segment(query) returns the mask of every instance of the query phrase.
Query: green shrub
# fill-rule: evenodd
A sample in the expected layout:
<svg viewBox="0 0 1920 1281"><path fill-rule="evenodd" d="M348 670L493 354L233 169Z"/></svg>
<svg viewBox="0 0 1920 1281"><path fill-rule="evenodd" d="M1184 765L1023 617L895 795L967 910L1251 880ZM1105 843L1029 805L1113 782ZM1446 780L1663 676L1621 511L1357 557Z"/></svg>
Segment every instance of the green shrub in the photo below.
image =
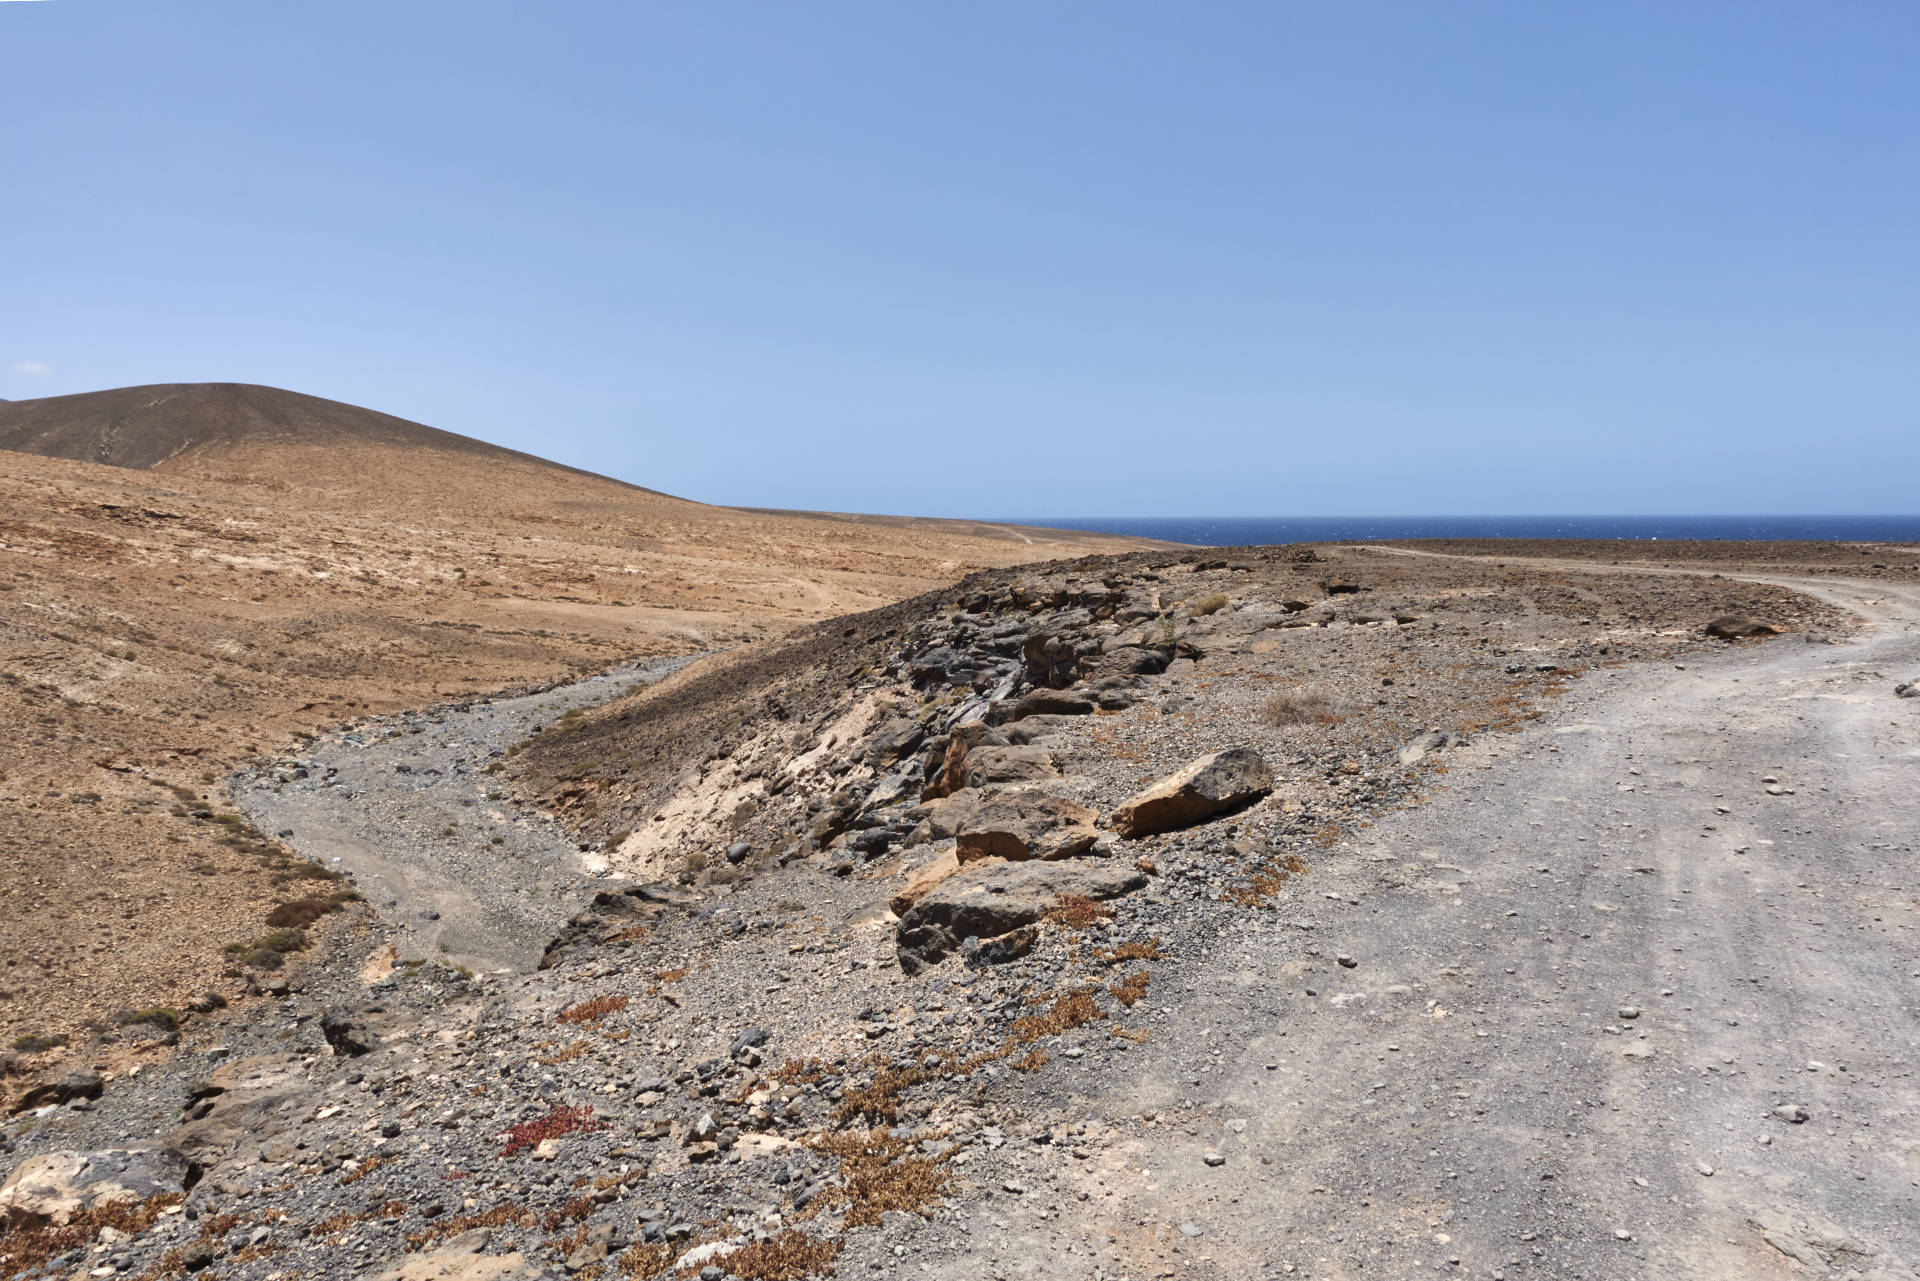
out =
<svg viewBox="0 0 1920 1281"><path fill-rule="evenodd" d="M68 1044L68 1038L61 1034L27 1034L17 1037L12 1043L12 1047L15 1051L28 1054L37 1053L45 1050L62 1047Z"/></svg>

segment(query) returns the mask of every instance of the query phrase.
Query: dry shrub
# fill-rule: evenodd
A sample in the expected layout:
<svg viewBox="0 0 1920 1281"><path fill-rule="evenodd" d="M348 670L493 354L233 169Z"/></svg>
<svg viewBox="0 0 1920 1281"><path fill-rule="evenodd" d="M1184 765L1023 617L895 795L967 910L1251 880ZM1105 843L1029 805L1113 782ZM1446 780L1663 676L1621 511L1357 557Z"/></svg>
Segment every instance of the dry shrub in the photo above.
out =
<svg viewBox="0 0 1920 1281"><path fill-rule="evenodd" d="M811 1057L804 1060L789 1059L770 1074L772 1078L785 1084L812 1085L831 1073L831 1067L816 1057Z"/></svg>
<svg viewBox="0 0 1920 1281"><path fill-rule="evenodd" d="M1105 1016L1092 995L1093 989L1075 989L1058 997L1045 1014L1032 1015L1016 1020L1011 1029L1011 1040L1022 1045L1030 1045L1045 1037L1059 1034Z"/></svg>
<svg viewBox="0 0 1920 1281"><path fill-rule="evenodd" d="M1159 939L1157 937L1145 942L1131 941L1110 949L1102 949L1093 954L1095 959L1109 965L1138 960L1159 960L1164 958L1159 946Z"/></svg>
<svg viewBox="0 0 1920 1281"><path fill-rule="evenodd" d="M1130 1030L1116 1026L1110 1029L1110 1036L1138 1043L1142 1043L1149 1039L1153 1030L1149 1027L1143 1027L1136 1030Z"/></svg>
<svg viewBox="0 0 1920 1281"><path fill-rule="evenodd" d="M1123 1007L1130 1008L1143 999L1150 983L1150 974L1145 970L1140 970L1127 977L1119 983L1110 986L1109 990Z"/></svg>
<svg viewBox="0 0 1920 1281"><path fill-rule="evenodd" d="M722 1263L729 1274L745 1281L802 1281L810 1277L835 1275L834 1263L840 1248L837 1242L816 1237L796 1229L788 1229L761 1241L753 1242L725 1256Z"/></svg>
<svg viewBox="0 0 1920 1281"><path fill-rule="evenodd" d="M606 1128L606 1123L592 1119L593 1107L575 1107L562 1105L543 1116L511 1127L506 1131L507 1143L496 1155L502 1159L534 1147L544 1141L573 1133L590 1132Z"/></svg>
<svg viewBox="0 0 1920 1281"><path fill-rule="evenodd" d="M266 917L265 924L272 929L300 929L313 924L325 916L341 910L346 902L359 896L334 895L325 897L306 897L277 905Z"/></svg>
<svg viewBox="0 0 1920 1281"><path fill-rule="evenodd" d="M1024 1073L1036 1072L1050 1060L1050 1056L1046 1051L1036 1048L1010 1065L1014 1070Z"/></svg>
<svg viewBox="0 0 1920 1281"><path fill-rule="evenodd" d="M1294 855L1288 854L1266 864L1254 873L1247 884L1229 889L1222 898L1239 906L1255 906L1278 893L1291 876L1308 871L1306 863Z"/></svg>
<svg viewBox="0 0 1920 1281"><path fill-rule="evenodd" d="M1259 717L1264 723L1276 727L1291 727L1317 723L1330 725L1337 722L1346 710L1342 703L1321 691L1311 690L1293 690L1276 693L1263 702L1259 710Z"/></svg>
<svg viewBox="0 0 1920 1281"><path fill-rule="evenodd" d="M551 1055L536 1057L536 1063L549 1066L563 1064L579 1057L590 1048L590 1042L582 1040L572 1043Z"/></svg>
<svg viewBox="0 0 1920 1281"><path fill-rule="evenodd" d="M542 1225L545 1230L551 1232L557 1230L568 1222L586 1218L591 1215L599 1203L593 1195L585 1195L572 1199L557 1209L547 1213L542 1220Z"/></svg>
<svg viewBox="0 0 1920 1281"><path fill-rule="evenodd" d="M901 1092L938 1075L938 1071L915 1065L904 1067L887 1065L877 1071L870 1085L846 1090L835 1114L841 1123L862 1118L885 1123L897 1121Z"/></svg>
<svg viewBox="0 0 1920 1281"><path fill-rule="evenodd" d="M1198 617L1210 615L1225 607L1229 602L1229 597L1223 593L1212 593L1200 598L1193 603L1191 609L1192 615Z"/></svg>
<svg viewBox="0 0 1920 1281"><path fill-rule="evenodd" d="M397 1156L370 1156L358 1166L340 1176L340 1187L351 1187L382 1166L391 1166L398 1160Z"/></svg>
<svg viewBox="0 0 1920 1281"><path fill-rule="evenodd" d="M475 1228L498 1228L510 1226L531 1227L537 1222L532 1212L524 1207L503 1202L487 1209L464 1215L446 1216L432 1221L422 1231L405 1235L408 1250L414 1250Z"/></svg>
<svg viewBox="0 0 1920 1281"><path fill-rule="evenodd" d="M679 1257L680 1248L666 1242L643 1243L637 1243L619 1257L619 1266L622 1274L637 1281L650 1281L663 1275Z"/></svg>
<svg viewBox="0 0 1920 1281"><path fill-rule="evenodd" d="M814 1146L821 1151L840 1160L844 1186L821 1193L848 1205L844 1224L849 1227L876 1226L887 1211L921 1212L942 1194L950 1174L945 1166L952 1153L929 1157L919 1152L916 1140L883 1127L862 1134L847 1133L824 1136Z"/></svg>
<svg viewBox="0 0 1920 1281"><path fill-rule="evenodd" d="M652 977L656 983L677 983L686 977L691 972L684 968L680 968L657 972Z"/></svg>
<svg viewBox="0 0 1920 1281"><path fill-rule="evenodd" d="M1115 913L1112 907L1084 896L1075 894L1067 894L1061 896L1045 914L1045 919L1067 929L1082 930L1100 920L1111 918Z"/></svg>
<svg viewBox="0 0 1920 1281"><path fill-rule="evenodd" d="M603 995L580 1002L561 1011L556 1020L561 1023L582 1024L594 1023L612 1014L625 1010L631 1001L627 996Z"/></svg>
<svg viewBox="0 0 1920 1281"><path fill-rule="evenodd" d="M0 1275L15 1276L37 1269L53 1257L91 1245L103 1228L110 1227L134 1237L150 1228L165 1210L181 1204L185 1197L180 1194L168 1194L137 1202L120 1202L74 1212L66 1224L13 1229L0 1234Z"/></svg>

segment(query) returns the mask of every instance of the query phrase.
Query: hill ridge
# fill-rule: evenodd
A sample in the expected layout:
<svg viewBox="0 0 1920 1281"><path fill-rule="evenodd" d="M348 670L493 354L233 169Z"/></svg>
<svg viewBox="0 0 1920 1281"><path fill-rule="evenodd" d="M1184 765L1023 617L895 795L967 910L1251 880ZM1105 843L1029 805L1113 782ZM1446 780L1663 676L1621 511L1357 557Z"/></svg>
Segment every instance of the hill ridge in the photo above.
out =
<svg viewBox="0 0 1920 1281"><path fill-rule="evenodd" d="M309 445L354 442L529 463L658 495L656 491L534 455L345 402L259 384L214 382L140 385L19 401L0 401L0 449L141 470L163 469L176 459L274 444Z"/></svg>

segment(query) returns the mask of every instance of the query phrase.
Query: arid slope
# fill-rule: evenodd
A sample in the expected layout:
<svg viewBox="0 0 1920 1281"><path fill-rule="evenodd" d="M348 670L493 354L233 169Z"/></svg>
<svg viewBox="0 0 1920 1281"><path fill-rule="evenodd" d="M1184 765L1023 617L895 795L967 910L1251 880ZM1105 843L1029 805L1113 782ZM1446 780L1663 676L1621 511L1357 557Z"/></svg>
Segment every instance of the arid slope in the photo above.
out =
<svg viewBox="0 0 1920 1281"><path fill-rule="evenodd" d="M948 522L831 520L738 511L681 500L351 406L264 388L215 385L140 388L1 405L0 518L0 815L0 1048L23 1034L63 1034L121 1008L182 1005L209 985L233 994L221 947L259 935L274 904L306 891L268 841L221 821L227 773L250 754L285 752L300 734L353 717L562 678L631 657L721 648L918 593L975 569L1122 545L1119 539Z"/></svg>

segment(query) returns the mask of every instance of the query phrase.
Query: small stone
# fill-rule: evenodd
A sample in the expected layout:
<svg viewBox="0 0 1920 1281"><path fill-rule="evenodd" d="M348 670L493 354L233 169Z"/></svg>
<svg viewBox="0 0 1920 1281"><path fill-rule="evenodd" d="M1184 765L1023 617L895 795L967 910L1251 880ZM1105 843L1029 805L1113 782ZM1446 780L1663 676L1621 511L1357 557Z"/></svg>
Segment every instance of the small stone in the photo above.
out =
<svg viewBox="0 0 1920 1281"><path fill-rule="evenodd" d="M1221 1167L1227 1162L1224 1154L1217 1151L1208 1151L1203 1156L1204 1163L1210 1167Z"/></svg>
<svg viewBox="0 0 1920 1281"><path fill-rule="evenodd" d="M1182 1234L1190 1238L1196 1238L1203 1235L1203 1228L1191 1221L1184 1221L1179 1224L1179 1229Z"/></svg>
<svg viewBox="0 0 1920 1281"><path fill-rule="evenodd" d="M1695 1167L1698 1173L1704 1177L1711 1177L1714 1173L1714 1167L1706 1162L1702 1161L1696 1163Z"/></svg>
<svg viewBox="0 0 1920 1281"><path fill-rule="evenodd" d="M1775 1117L1791 1124L1801 1124L1810 1119L1810 1112L1805 1106L1798 1104L1784 1104L1776 1107L1772 1110Z"/></svg>
<svg viewBox="0 0 1920 1281"><path fill-rule="evenodd" d="M1615 1229L1613 1234L1616 1239L1623 1241L1628 1241L1632 1240L1632 1233L1625 1229Z"/></svg>
<svg viewBox="0 0 1920 1281"><path fill-rule="evenodd" d="M1345 954L1341 954L1336 957L1337 962L1341 967L1350 969L1357 967L1358 962L1354 957Z"/></svg>
<svg viewBox="0 0 1920 1281"><path fill-rule="evenodd" d="M1617 1016L1623 1020L1631 1020L1636 1019L1640 1016L1640 1011L1637 1007L1631 1006L1620 1006L1617 1011Z"/></svg>

